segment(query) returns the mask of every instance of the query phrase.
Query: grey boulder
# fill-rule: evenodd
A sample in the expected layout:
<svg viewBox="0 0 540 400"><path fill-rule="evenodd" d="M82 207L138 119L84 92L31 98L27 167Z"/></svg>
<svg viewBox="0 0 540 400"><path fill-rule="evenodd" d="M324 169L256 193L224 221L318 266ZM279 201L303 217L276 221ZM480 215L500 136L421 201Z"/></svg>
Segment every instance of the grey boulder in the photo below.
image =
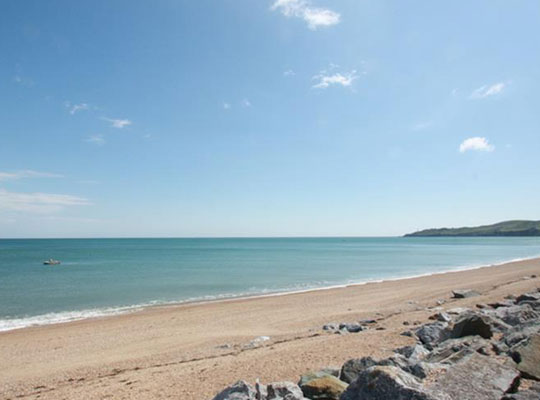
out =
<svg viewBox="0 0 540 400"><path fill-rule="evenodd" d="M438 379L430 387L431 389L445 393L453 400L488 400L499 399L506 393L515 389L519 383L519 374L517 370L511 366L502 363L492 358L475 353L463 362L453 365Z"/></svg>
<svg viewBox="0 0 540 400"><path fill-rule="evenodd" d="M339 330L345 330L350 333L356 333L361 331L365 329L364 328L361 324L357 323L341 323L339 326Z"/></svg>
<svg viewBox="0 0 540 400"><path fill-rule="evenodd" d="M517 367L522 374L527 378L538 380L540 380L540 334L535 334L523 343L522 342L514 352L513 356L514 360L518 363Z"/></svg>
<svg viewBox="0 0 540 400"><path fill-rule="evenodd" d="M395 352L404 356L412 362L418 362L422 360L426 356L430 353L424 346L417 344L410 346L406 346L396 349L395 348Z"/></svg>
<svg viewBox="0 0 540 400"><path fill-rule="evenodd" d="M516 302L516 303L520 303L524 301L540 301L540 292L538 291L534 292L531 292L523 294L517 297Z"/></svg>
<svg viewBox="0 0 540 400"><path fill-rule="evenodd" d="M356 379L360 373L369 368L378 365L378 361L369 356L356 359L351 359L345 362L342 367L339 378L346 383L350 383Z"/></svg>
<svg viewBox="0 0 540 400"><path fill-rule="evenodd" d="M303 393L299 386L291 382L276 382L267 385L267 398L264 400L305 400Z"/></svg>
<svg viewBox="0 0 540 400"><path fill-rule="evenodd" d="M244 381L237 381L236 383L228 387L221 392L215 396L213 400L256 400L256 393L253 387Z"/></svg>
<svg viewBox="0 0 540 400"><path fill-rule="evenodd" d="M530 305L526 304L522 304L509 307L502 307L498 308L493 312L496 316L506 323L512 326L520 325L525 324L529 322L533 322L540 319L540 313L534 310Z"/></svg>
<svg viewBox="0 0 540 400"><path fill-rule="evenodd" d="M448 324L443 322L436 322L432 323L426 324L420 327L415 331L416 335L426 348L431 349L439 343L449 338L450 336L450 331L448 328Z"/></svg>
<svg viewBox="0 0 540 400"><path fill-rule="evenodd" d="M348 384L340 380L334 376L320 371L315 373L310 373L302 376L299 385L303 393L308 399L315 400L338 400L343 391L347 388Z"/></svg>
<svg viewBox="0 0 540 400"><path fill-rule="evenodd" d="M480 294L480 293L474 290L470 289L458 289L452 291L453 297L459 299L472 297L481 295Z"/></svg>
<svg viewBox="0 0 540 400"><path fill-rule="evenodd" d="M515 393L505 395L501 400L536 400L540 399L540 384L536 383L529 388L525 390L521 390Z"/></svg>
<svg viewBox="0 0 540 400"><path fill-rule="evenodd" d="M341 400L445 400L449 400L449 397L438 393L433 393L425 389L417 378L399 368L391 366L375 366L363 371L354 382L350 384L346 391L341 395Z"/></svg>
<svg viewBox="0 0 540 400"><path fill-rule="evenodd" d="M455 323L450 335L453 338L460 338L466 336L477 335L487 339L491 338L493 334L489 319L485 316L478 313L470 312L459 316Z"/></svg>

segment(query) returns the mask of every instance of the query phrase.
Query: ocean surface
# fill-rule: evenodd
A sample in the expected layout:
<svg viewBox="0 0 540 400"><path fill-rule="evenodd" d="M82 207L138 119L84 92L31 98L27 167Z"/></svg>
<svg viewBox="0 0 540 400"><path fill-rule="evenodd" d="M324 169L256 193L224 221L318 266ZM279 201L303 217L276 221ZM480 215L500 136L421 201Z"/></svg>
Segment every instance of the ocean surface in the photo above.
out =
<svg viewBox="0 0 540 400"><path fill-rule="evenodd" d="M372 281L414 276L475 267L540 256L540 238L294 238L230 239L76 239L0 240L0 331L32 326L133 311L146 306L305 290ZM58 258L63 264L55 266L43 266L43 259Z"/></svg>

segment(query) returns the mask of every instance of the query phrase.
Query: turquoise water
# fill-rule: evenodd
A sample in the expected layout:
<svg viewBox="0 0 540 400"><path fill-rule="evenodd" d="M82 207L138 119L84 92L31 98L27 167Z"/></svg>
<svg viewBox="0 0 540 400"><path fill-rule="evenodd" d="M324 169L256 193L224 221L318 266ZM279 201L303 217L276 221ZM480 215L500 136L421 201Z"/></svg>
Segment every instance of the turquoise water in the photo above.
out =
<svg viewBox="0 0 540 400"><path fill-rule="evenodd" d="M0 331L32 325L51 323L129 311L152 305L311 289L353 283L419 275L503 262L509 260L540 256L540 238L267 238L263 239L56 239L34 240L0 240ZM59 266L44 266L41 261L52 257L63 261Z"/></svg>

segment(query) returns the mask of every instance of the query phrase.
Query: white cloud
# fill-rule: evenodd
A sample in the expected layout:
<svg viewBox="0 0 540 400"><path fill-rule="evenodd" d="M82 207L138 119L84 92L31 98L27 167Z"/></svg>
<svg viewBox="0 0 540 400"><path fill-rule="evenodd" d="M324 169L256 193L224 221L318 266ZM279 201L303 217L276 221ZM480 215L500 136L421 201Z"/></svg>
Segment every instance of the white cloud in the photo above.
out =
<svg viewBox="0 0 540 400"><path fill-rule="evenodd" d="M331 10L323 8L313 7L311 5L307 0L276 0L270 9L274 10L278 10L287 17L293 17L302 18L307 23L309 28L313 30L317 29L319 27L329 26L337 24L340 22L340 14Z"/></svg>
<svg viewBox="0 0 540 400"><path fill-rule="evenodd" d="M32 87L34 84L33 80L29 78L21 76L22 75L17 75L12 79L18 84L27 87Z"/></svg>
<svg viewBox="0 0 540 400"><path fill-rule="evenodd" d="M496 148L484 137L472 137L468 138L461 143L459 149L460 152L463 153L467 151L478 151L491 152Z"/></svg>
<svg viewBox="0 0 540 400"><path fill-rule="evenodd" d="M412 128L413 131L420 131L425 130L431 127L434 124L430 121L422 121L413 125Z"/></svg>
<svg viewBox="0 0 540 400"><path fill-rule="evenodd" d="M96 145L101 146L105 144L106 142L106 141L103 135L99 134L95 134L97 135L92 135L85 139L86 142L95 144Z"/></svg>
<svg viewBox="0 0 540 400"><path fill-rule="evenodd" d="M318 82L311 87L316 88L323 89L327 88L332 85L340 85L344 87L348 87L352 85L353 81L357 78L356 70L350 71L352 72L341 74L343 73L338 73L328 74L327 72L323 71L317 75L312 78Z"/></svg>
<svg viewBox="0 0 540 400"><path fill-rule="evenodd" d="M488 97L497 95L501 93L505 89L506 85L504 82L501 82L490 85L485 85L473 91L470 96L471 99L482 99Z"/></svg>
<svg viewBox="0 0 540 400"><path fill-rule="evenodd" d="M21 179L26 178L62 178L63 175L45 172L41 172L32 170L19 170L21 171L9 172L0 172L0 181L13 180Z"/></svg>
<svg viewBox="0 0 540 400"><path fill-rule="evenodd" d="M242 106L247 108L252 106L251 102L246 98L242 100Z"/></svg>
<svg viewBox="0 0 540 400"><path fill-rule="evenodd" d="M70 102L66 102L65 105L69 110L69 113L72 115L80 111L85 111L90 109L90 107L89 105L85 103L75 104L71 104Z"/></svg>
<svg viewBox="0 0 540 400"><path fill-rule="evenodd" d="M226 102L224 102L223 105L223 109L227 110L231 109L231 104Z"/></svg>
<svg viewBox="0 0 540 400"><path fill-rule="evenodd" d="M132 121L131 121L127 119L114 119L103 117L102 119L111 123L111 126L115 128L121 129L127 126L132 125Z"/></svg>
<svg viewBox="0 0 540 400"><path fill-rule="evenodd" d="M284 70L283 74L285 77L292 76L296 75L296 73L291 69L289 69L285 71Z"/></svg>
<svg viewBox="0 0 540 400"><path fill-rule="evenodd" d="M56 212L66 207L75 206L83 206L92 204L89 200L84 198L70 195L41 193L23 193L11 192L4 189L0 189L0 211L13 211L20 212L45 213Z"/></svg>

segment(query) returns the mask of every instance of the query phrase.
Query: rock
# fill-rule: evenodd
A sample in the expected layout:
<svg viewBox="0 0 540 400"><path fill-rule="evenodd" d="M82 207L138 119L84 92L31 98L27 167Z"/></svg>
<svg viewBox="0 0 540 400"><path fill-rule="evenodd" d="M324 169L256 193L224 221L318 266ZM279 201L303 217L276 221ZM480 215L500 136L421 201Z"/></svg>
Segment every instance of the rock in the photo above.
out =
<svg viewBox="0 0 540 400"><path fill-rule="evenodd" d="M451 315L458 315L469 311L473 311L471 309L462 307L458 307L447 310L446 312Z"/></svg>
<svg viewBox="0 0 540 400"><path fill-rule="evenodd" d="M325 373L336 377L339 378L340 372L341 369L338 367L326 367L322 369L319 372Z"/></svg>
<svg viewBox="0 0 540 400"><path fill-rule="evenodd" d="M415 335L409 330L403 332L399 335L410 337L412 337Z"/></svg>
<svg viewBox="0 0 540 400"><path fill-rule="evenodd" d="M448 324L443 322L436 322L423 325L416 330L416 335L425 346L426 348L431 349L439 343L445 340L450 337L450 332L448 328Z"/></svg>
<svg viewBox="0 0 540 400"><path fill-rule="evenodd" d="M412 374L418 378L422 379L426 377L431 368L427 364L417 361L413 359L409 359L401 354L396 354L386 359L384 359L378 362L378 366L390 366L397 367L408 373ZM437 366L433 365L434 369Z"/></svg>
<svg viewBox="0 0 540 400"><path fill-rule="evenodd" d="M518 364L517 367L524 377L531 379L540 380L540 334L536 334L524 343L520 344L514 352L518 356L517 359L513 357Z"/></svg>
<svg viewBox="0 0 540 400"><path fill-rule="evenodd" d="M481 295L480 294L480 293L474 290L470 289L458 289L452 291L453 297L459 299L472 297Z"/></svg>
<svg viewBox="0 0 540 400"><path fill-rule="evenodd" d="M258 400L266 400L267 398L267 386L265 385L260 384L259 379L256 380L255 389L256 393L255 395L255 399Z"/></svg>
<svg viewBox="0 0 540 400"><path fill-rule="evenodd" d="M344 329L345 330L350 333L356 333L362 331L364 328L358 323L342 323L339 325L339 329L342 330Z"/></svg>
<svg viewBox="0 0 540 400"><path fill-rule="evenodd" d="M536 400L540 399L540 391L532 390L522 390L524 391L519 391L515 393L510 394L506 394L501 400Z"/></svg>
<svg viewBox="0 0 540 400"><path fill-rule="evenodd" d="M515 305L515 304L514 300L513 300L508 299L488 304L489 306L496 309L500 307L510 307Z"/></svg>
<svg viewBox="0 0 540 400"><path fill-rule="evenodd" d="M441 343L430 352L423 360L429 363L454 364L459 362L483 348L487 348L490 346L490 342L478 336L468 336L463 338L453 339L449 339Z"/></svg>
<svg viewBox="0 0 540 400"><path fill-rule="evenodd" d="M339 378L346 383L350 383L356 379L361 372L365 370L378 364L378 361L368 356L357 359L351 359L345 362L341 370Z"/></svg>
<svg viewBox="0 0 540 400"><path fill-rule="evenodd" d="M388 366L376 366L363 371L353 383L352 382L341 397L341 400L441 400L449 400L447 396L435 394L425 390L419 380L410 374L396 367Z"/></svg>
<svg viewBox="0 0 540 400"><path fill-rule="evenodd" d="M335 331L339 329L339 325L335 323L328 323L323 326L323 330L328 331Z"/></svg>
<svg viewBox="0 0 540 400"><path fill-rule="evenodd" d="M319 373L304 375L301 379L299 385L305 397L306 397L312 400L339 400L340 396L347 389L348 384L331 375L319 372Z"/></svg>
<svg viewBox="0 0 540 400"><path fill-rule="evenodd" d="M517 297L516 302L518 304L523 301L540 301L540 292L536 291L538 292L532 292L523 294Z"/></svg>
<svg viewBox="0 0 540 400"><path fill-rule="evenodd" d="M410 323L409 321L403 321L403 325L407 326L411 324Z"/></svg>
<svg viewBox="0 0 540 400"><path fill-rule="evenodd" d="M483 315L476 313L470 312L460 316L455 323L450 335L453 338L460 338L465 336L476 335L480 336L486 339L490 339L493 335L492 328L489 322L488 318Z"/></svg>
<svg viewBox="0 0 540 400"><path fill-rule="evenodd" d="M411 365L409 372L413 375L421 379L423 379L436 372L439 372L447 369L448 367L447 365L436 363L418 362L418 363Z"/></svg>
<svg viewBox="0 0 540 400"><path fill-rule="evenodd" d="M429 319L436 320L442 322L450 322L452 319L449 314L448 314L445 312L439 312L429 317Z"/></svg>
<svg viewBox="0 0 540 400"><path fill-rule="evenodd" d="M377 323L378 322L374 319L365 319L358 321L360 324L364 325L368 325Z"/></svg>
<svg viewBox="0 0 540 400"><path fill-rule="evenodd" d="M536 301L524 300L520 302L519 305L523 305L523 306L527 305L536 311L540 311L540 301Z"/></svg>
<svg viewBox="0 0 540 400"><path fill-rule="evenodd" d="M526 325L516 326L512 328L506 332L503 338L503 342L509 349L519 344L523 341L527 340L534 335L540 332L540 324L533 324L531 325Z"/></svg>
<svg viewBox="0 0 540 400"><path fill-rule="evenodd" d="M246 348L255 348L260 346L265 342L270 340L270 337L266 336L260 336L250 341L246 346Z"/></svg>
<svg viewBox="0 0 540 400"><path fill-rule="evenodd" d="M418 362L422 360L426 356L430 353L426 348L422 346L417 344L412 346L406 346L393 350L397 353L402 355L408 359L412 362Z"/></svg>
<svg viewBox="0 0 540 400"><path fill-rule="evenodd" d="M519 390L518 392L511 394L505 396L502 400L536 400L540 399L540 383L534 383L526 389Z"/></svg>
<svg viewBox="0 0 540 400"><path fill-rule="evenodd" d="M239 381L232 385L228 387L221 392L215 396L213 400L256 400L255 391L252 386L243 381Z"/></svg>
<svg viewBox="0 0 540 400"><path fill-rule="evenodd" d="M303 395L302 391L299 386L291 382L275 382L267 385L267 396L266 400L306 400Z"/></svg>
<svg viewBox="0 0 540 400"><path fill-rule="evenodd" d="M440 391L449 395L451 399L460 400L487 400L500 399L505 393L514 389L517 385L519 381L519 374L514 368L500 363L492 358L475 353L463 362L452 366L440 377L434 383L429 386L432 390Z"/></svg>
<svg viewBox="0 0 540 400"><path fill-rule="evenodd" d="M523 324L527 323L528 321L539 320L540 318L540 312L533 310L530 305L526 304L521 304L508 307L503 307L497 308L494 312L496 316L506 323L512 326Z"/></svg>

